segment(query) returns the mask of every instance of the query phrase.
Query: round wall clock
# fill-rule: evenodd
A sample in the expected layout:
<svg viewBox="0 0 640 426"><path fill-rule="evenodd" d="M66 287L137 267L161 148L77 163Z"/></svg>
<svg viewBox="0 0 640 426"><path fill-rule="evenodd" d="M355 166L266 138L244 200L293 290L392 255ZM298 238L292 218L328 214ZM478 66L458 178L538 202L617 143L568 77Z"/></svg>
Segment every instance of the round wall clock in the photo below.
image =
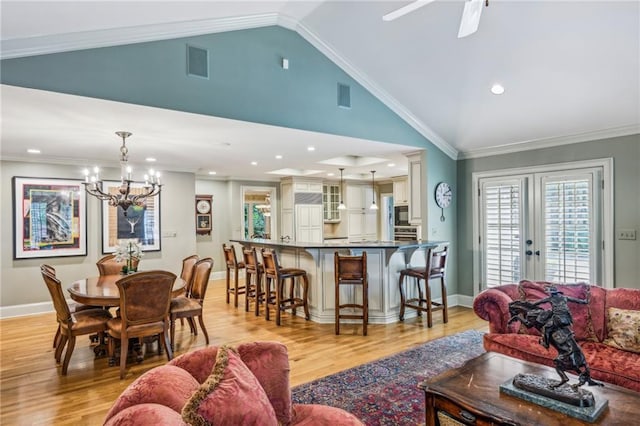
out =
<svg viewBox="0 0 640 426"><path fill-rule="evenodd" d="M196 205L196 208L199 214L206 214L210 212L211 208L211 204L210 201L206 200L199 200Z"/></svg>
<svg viewBox="0 0 640 426"><path fill-rule="evenodd" d="M452 200L452 190L450 186L445 182L441 182L436 185L435 191L435 199L436 203L441 209L441 215L440 220L445 222L444 208L448 207Z"/></svg>

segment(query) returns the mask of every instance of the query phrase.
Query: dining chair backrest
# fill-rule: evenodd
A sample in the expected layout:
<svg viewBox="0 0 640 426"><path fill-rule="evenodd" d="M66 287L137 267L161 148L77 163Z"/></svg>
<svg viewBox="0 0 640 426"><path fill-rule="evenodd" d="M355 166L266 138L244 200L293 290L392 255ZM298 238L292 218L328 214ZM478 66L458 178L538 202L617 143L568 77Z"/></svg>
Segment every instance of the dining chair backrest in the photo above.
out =
<svg viewBox="0 0 640 426"><path fill-rule="evenodd" d="M42 276L52 299L58 322L69 323L71 320L71 313L63 292L61 282L56 277L45 270L42 270Z"/></svg>
<svg viewBox="0 0 640 426"><path fill-rule="evenodd" d="M99 271L99 275L114 275L118 274L122 271L123 267L127 265L127 261L116 261L116 255L110 254L101 258L96 264ZM139 258L134 258L132 261L132 267L137 270L139 262Z"/></svg>
<svg viewBox="0 0 640 426"><path fill-rule="evenodd" d="M54 267L50 265L46 264L41 264L40 268L41 270L41 272L46 272L55 277L56 275L56 271Z"/></svg>
<svg viewBox="0 0 640 426"><path fill-rule="evenodd" d="M210 275L214 262L212 258L205 258L200 260L195 264L194 269L191 292L189 297L202 301L204 299L208 286Z"/></svg>
<svg viewBox="0 0 640 426"><path fill-rule="evenodd" d="M136 325L146 323L164 321L168 315L171 298L172 289L177 276L171 272L165 271L155 270L128 275L118 280L116 283L120 293L120 313L124 326Z"/></svg>
<svg viewBox="0 0 640 426"><path fill-rule="evenodd" d="M199 255L192 255L182 260L182 268L180 276L186 283L186 294L188 295L190 291L194 269L195 264L199 259Z"/></svg>

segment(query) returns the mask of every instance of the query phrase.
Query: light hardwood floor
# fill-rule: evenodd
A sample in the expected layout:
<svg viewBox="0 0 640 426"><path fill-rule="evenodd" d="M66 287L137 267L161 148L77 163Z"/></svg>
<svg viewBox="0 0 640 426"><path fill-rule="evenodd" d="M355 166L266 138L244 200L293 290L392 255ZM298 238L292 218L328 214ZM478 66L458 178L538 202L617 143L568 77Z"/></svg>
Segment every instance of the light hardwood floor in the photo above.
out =
<svg viewBox="0 0 640 426"><path fill-rule="evenodd" d="M167 361L165 356L149 350L142 363L128 365L126 379L120 380L118 367L109 367L107 358L95 359L88 338L82 336L78 338L66 378L60 375L60 366L56 365L53 355L52 341L56 328L55 317L53 313L0 320L0 370L1 410L0 425L100 425L113 402L126 386L146 371ZM251 312L245 313L242 297L239 309L226 304L224 297L224 280L216 280L210 284L205 305L205 322L209 333L211 345L234 344L259 340L279 341L287 345L291 364L291 385L295 386L348 368L405 350L430 340L472 329L487 331L488 324L476 316L471 309L459 307L449 308L449 323L443 325L441 312L434 313L434 326L429 330L424 319L408 319L403 323L387 325L369 325L368 337L361 336L361 326L346 324L341 327L341 336L335 336L333 324L318 324L284 314L282 325L278 328L273 320L266 322L263 316L257 317ZM176 355L205 346L204 337L200 331L197 337L190 335L188 324L183 329L178 322L176 329Z"/></svg>

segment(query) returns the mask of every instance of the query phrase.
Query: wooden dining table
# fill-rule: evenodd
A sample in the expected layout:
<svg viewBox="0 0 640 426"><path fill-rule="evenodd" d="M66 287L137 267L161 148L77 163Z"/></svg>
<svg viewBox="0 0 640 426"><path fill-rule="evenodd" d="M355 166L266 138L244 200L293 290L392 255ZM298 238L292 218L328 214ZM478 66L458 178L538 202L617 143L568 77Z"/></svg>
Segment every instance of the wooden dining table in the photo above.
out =
<svg viewBox="0 0 640 426"><path fill-rule="evenodd" d="M117 307L120 303L120 297L118 288L116 282L125 276L120 274L106 275L84 278L73 282L68 289L71 297L74 301L84 304L94 306ZM172 289L172 297L176 297L184 292L186 281L177 276Z"/></svg>

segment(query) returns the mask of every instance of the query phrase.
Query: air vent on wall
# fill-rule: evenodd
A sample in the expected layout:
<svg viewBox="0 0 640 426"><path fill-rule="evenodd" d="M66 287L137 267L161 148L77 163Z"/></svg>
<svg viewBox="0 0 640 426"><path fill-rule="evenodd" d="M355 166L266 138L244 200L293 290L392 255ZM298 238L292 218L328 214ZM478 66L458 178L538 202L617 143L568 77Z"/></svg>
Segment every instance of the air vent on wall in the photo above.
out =
<svg viewBox="0 0 640 426"><path fill-rule="evenodd" d="M338 83L338 92L337 94L338 106L344 108L351 108L350 93L350 86L342 83Z"/></svg>
<svg viewBox="0 0 640 426"><path fill-rule="evenodd" d="M295 193L294 200L294 204L315 205L322 205L322 193L303 193L297 192L299 193Z"/></svg>
<svg viewBox="0 0 640 426"><path fill-rule="evenodd" d="M202 78L209 78L209 70L208 51L205 49L187 45L187 74L190 76L194 76Z"/></svg>

